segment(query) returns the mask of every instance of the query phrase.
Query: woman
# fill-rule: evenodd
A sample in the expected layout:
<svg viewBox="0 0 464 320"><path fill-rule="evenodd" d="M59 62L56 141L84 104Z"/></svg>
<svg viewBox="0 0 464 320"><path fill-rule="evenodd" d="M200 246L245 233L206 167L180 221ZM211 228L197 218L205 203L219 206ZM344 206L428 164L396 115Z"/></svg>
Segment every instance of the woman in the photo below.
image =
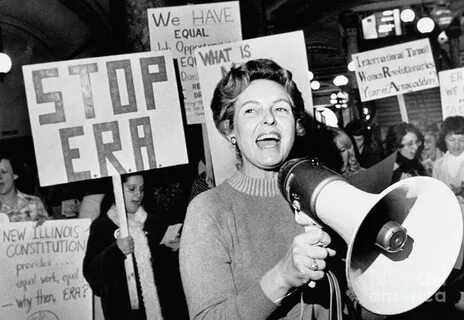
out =
<svg viewBox="0 0 464 320"><path fill-rule="evenodd" d="M409 177L416 176L423 176L427 175L426 171L422 164L421 165L420 157L423 147L423 141L424 139L422 133L412 124L403 122L390 126L388 129L386 139L386 147L389 155L390 153L397 152L396 160L394 164L391 184Z"/></svg>
<svg viewBox="0 0 464 320"><path fill-rule="evenodd" d="M444 123L442 125L437 143L437 146L445 153L443 157L439 159L434 163L432 176L447 184L457 196L462 208L464 205L464 117L460 116L453 116L445 119Z"/></svg>
<svg viewBox="0 0 464 320"><path fill-rule="evenodd" d="M356 157L353 144L351 140L347 134L341 129L333 127L328 127L329 131L333 133L333 141L336 145L341 157L342 161L341 167L339 171L342 175L346 177L356 173L362 169Z"/></svg>
<svg viewBox="0 0 464 320"><path fill-rule="evenodd" d="M359 160L360 165L364 168L368 168L380 162L383 158L383 151L380 144L377 143L372 137L372 133L366 127L361 120L355 119L346 124L345 130L353 139L356 145L356 154Z"/></svg>
<svg viewBox="0 0 464 320"><path fill-rule="evenodd" d="M436 160L442 157L444 153L440 150L436 144L438 139L439 130L437 125L434 123L423 126L425 127L421 131L424 136L424 147L421 156L422 164L426 170L428 175L432 176L433 169L433 165Z"/></svg>
<svg viewBox="0 0 464 320"><path fill-rule="evenodd" d="M119 319L123 320L134 319L162 319L157 290L155 285L154 272L151 259L157 256L154 251L160 240L154 231L156 224L152 215L146 212L147 202L144 197L144 178L140 173L122 176L124 200L130 237L121 237L119 231L119 216L115 206L113 193L107 194L102 201L100 215L96 220L92 222L83 267L83 272L94 293L101 297L103 313L106 320ZM136 310L131 309L126 277L124 261L133 253L139 304L140 308Z"/></svg>
<svg viewBox="0 0 464 320"><path fill-rule="evenodd" d="M268 59L257 59L234 67L218 84L215 90L211 106L216 127L235 149L239 160L237 172L222 184L195 197L189 205L181 239L180 258L181 274L191 319L298 319L302 316L310 320L315 314L317 319L328 319L328 310L323 305L328 299L328 292L320 293L326 286L318 285L313 289L304 284L323 279L327 257L336 253L328 247L331 240L328 234L316 227L306 232L295 221L291 209L279 191L277 180L278 169L286 160L292 148L296 134L304 134L300 120L304 118L304 105L301 95L292 79L292 74Z"/></svg>
<svg viewBox="0 0 464 320"><path fill-rule="evenodd" d="M0 154L0 223L12 222L35 221L40 225L49 218L43 203L39 197L21 192L17 187L15 183L19 180L19 175L17 163L12 155L2 151Z"/></svg>

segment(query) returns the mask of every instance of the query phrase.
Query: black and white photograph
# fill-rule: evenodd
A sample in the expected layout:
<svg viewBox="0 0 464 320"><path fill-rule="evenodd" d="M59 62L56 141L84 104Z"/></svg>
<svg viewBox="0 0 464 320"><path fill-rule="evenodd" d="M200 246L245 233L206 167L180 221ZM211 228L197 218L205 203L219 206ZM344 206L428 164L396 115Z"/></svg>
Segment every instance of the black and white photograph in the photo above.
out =
<svg viewBox="0 0 464 320"><path fill-rule="evenodd" d="M464 0L228 0L0 0L0 320L464 320Z"/></svg>

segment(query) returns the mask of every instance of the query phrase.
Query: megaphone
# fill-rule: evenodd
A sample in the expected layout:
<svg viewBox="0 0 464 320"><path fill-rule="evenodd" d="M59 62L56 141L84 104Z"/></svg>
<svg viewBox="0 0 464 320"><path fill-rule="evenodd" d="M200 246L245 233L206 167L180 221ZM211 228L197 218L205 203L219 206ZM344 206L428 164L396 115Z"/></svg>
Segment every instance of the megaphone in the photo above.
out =
<svg viewBox="0 0 464 320"><path fill-rule="evenodd" d="M318 224L329 227L341 236L348 245L345 268L348 285L361 305L368 310L377 314L390 315L406 312L418 306L430 298L444 282L452 270L460 250L463 234L463 224L461 210L455 195L443 182L430 177L413 177L402 180L392 185L379 194L368 193L354 187L343 177L323 166L316 159L298 158L287 161L279 170L279 185L283 195L293 207L307 214Z"/></svg>

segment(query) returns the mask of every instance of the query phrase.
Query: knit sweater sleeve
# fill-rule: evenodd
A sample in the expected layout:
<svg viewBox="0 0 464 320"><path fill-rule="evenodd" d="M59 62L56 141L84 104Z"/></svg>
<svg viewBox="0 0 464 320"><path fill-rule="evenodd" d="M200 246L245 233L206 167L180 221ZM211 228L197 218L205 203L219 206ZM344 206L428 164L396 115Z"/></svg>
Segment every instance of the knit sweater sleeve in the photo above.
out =
<svg viewBox="0 0 464 320"><path fill-rule="evenodd" d="M276 304L269 300L262 290L258 278L250 284L247 290L238 293L234 281L234 275L232 271L233 259L230 254L232 245L230 233L218 220L219 215L223 216L229 214L223 200L218 194L211 190L197 196L190 204L188 208L181 239L180 256L180 268L184 289L186 296L191 319L244 319L248 320L259 319L267 319L276 308Z"/></svg>

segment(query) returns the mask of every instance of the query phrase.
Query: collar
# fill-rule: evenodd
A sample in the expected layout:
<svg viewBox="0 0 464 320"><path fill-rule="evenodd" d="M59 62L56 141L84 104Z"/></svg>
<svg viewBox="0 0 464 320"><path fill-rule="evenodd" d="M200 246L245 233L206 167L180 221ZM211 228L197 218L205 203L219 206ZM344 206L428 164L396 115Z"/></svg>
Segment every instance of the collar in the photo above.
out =
<svg viewBox="0 0 464 320"><path fill-rule="evenodd" d="M239 171L236 171L234 175L225 181L231 186L231 187L241 192L252 196L271 197L276 195L280 193L278 185L278 175L277 171L271 178L256 178L250 177L245 175Z"/></svg>

